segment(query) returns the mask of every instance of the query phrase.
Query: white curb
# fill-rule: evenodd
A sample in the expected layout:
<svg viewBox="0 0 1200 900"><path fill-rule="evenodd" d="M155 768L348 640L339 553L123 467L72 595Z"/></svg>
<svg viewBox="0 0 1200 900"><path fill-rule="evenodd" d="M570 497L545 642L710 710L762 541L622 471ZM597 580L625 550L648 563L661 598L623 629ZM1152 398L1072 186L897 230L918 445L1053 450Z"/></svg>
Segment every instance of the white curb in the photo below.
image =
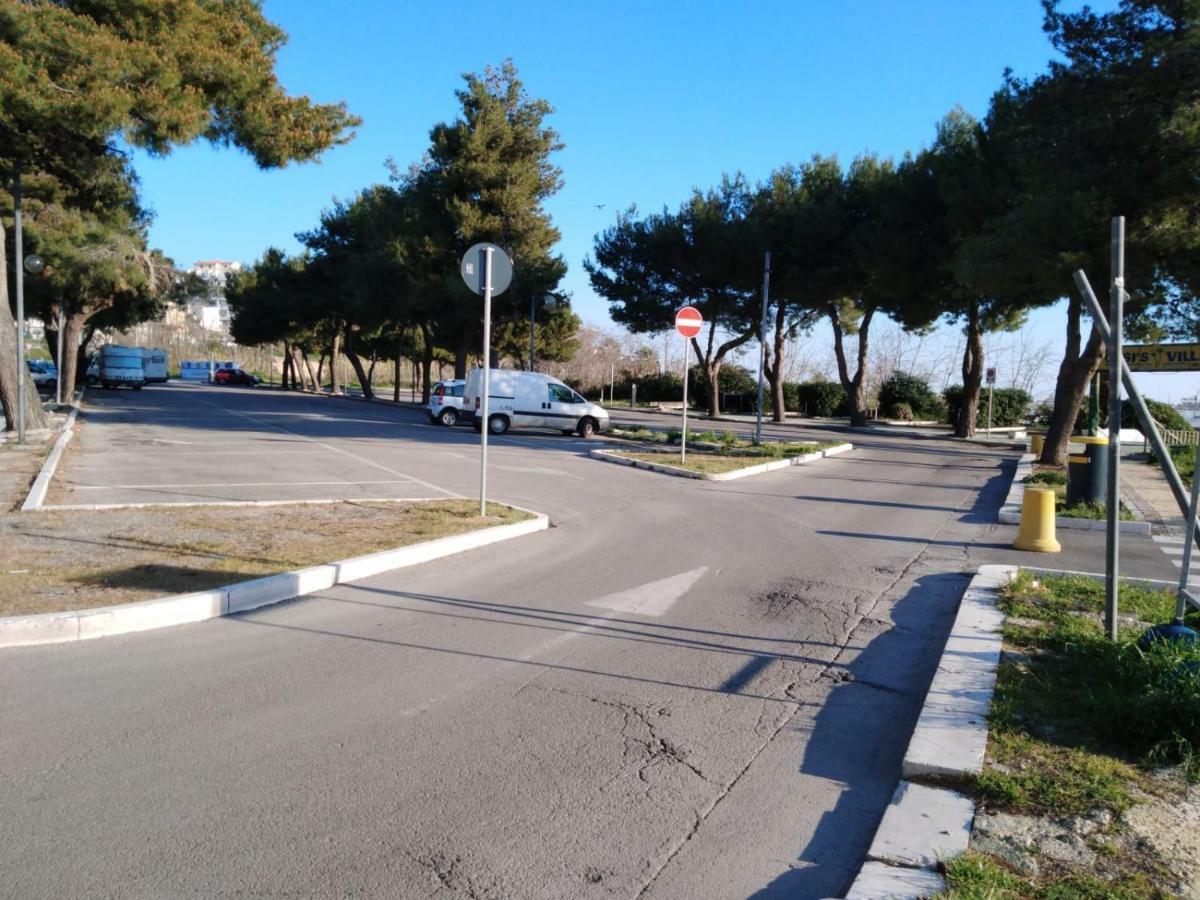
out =
<svg viewBox="0 0 1200 900"><path fill-rule="evenodd" d="M536 512L532 520L492 527L240 583L208 591L100 608L0 619L0 648L50 644L130 633L206 620L262 607L382 573L434 560L550 528L548 516Z"/></svg>
<svg viewBox="0 0 1200 900"><path fill-rule="evenodd" d="M879 826L864 863L845 900L873 900L927 897L946 889L938 870L945 862L967 850L974 814L974 801L956 792L912 783L914 777L971 775L983 771L988 731L988 716L1000 659L1004 616L998 608L999 591L1019 569L1014 566L982 565L966 589L902 764L902 779Z"/></svg>
<svg viewBox="0 0 1200 900"><path fill-rule="evenodd" d="M615 451L600 449L591 450L589 455L593 458L613 463L685 478L713 481L728 481L812 462L830 456L834 456L853 449L852 443L842 443L830 448L813 453L776 460L722 473L704 473L688 470L675 465L654 463L621 456ZM663 452L664 458L669 455Z"/></svg>
<svg viewBox="0 0 1200 900"><path fill-rule="evenodd" d="M64 427L31 487L21 508L22 513L41 508L49 488L51 480L63 455L66 446L73 436L73 427L82 402L84 388L80 392L79 398L66 419Z"/></svg>
<svg viewBox="0 0 1200 900"><path fill-rule="evenodd" d="M1037 457L1033 454L1025 454L1020 457L1009 492L999 511L997 521L1002 524L1019 524L1026 485L1023 480L1032 474L1032 465ZM1056 516L1055 521L1056 529L1073 530L1105 530L1107 526L1106 521ZM1120 521L1118 525L1119 531L1123 533L1145 536L1151 535L1151 524L1145 521Z"/></svg>

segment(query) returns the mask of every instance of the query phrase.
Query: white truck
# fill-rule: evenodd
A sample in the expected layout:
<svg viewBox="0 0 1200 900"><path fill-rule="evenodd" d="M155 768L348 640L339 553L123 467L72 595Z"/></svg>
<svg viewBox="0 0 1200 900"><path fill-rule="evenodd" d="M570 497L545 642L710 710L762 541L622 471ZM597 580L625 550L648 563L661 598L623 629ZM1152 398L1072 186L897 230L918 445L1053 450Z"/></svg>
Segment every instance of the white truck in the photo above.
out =
<svg viewBox="0 0 1200 900"><path fill-rule="evenodd" d="M577 433L583 438L609 429L609 413L601 407L588 401L559 380L541 373L510 370L491 369L489 377L489 433L497 435L503 434L513 427L558 429L565 434ZM468 372L464 391L462 413L464 419L471 419L476 430L481 430L483 368L473 368Z"/></svg>
<svg viewBox="0 0 1200 900"><path fill-rule="evenodd" d="M146 383L162 383L168 381L167 350L159 348L139 348L141 352L144 377Z"/></svg>
<svg viewBox="0 0 1200 900"><path fill-rule="evenodd" d="M138 391L145 385L141 348L129 347L108 343L100 348L99 382L106 390L125 386Z"/></svg>

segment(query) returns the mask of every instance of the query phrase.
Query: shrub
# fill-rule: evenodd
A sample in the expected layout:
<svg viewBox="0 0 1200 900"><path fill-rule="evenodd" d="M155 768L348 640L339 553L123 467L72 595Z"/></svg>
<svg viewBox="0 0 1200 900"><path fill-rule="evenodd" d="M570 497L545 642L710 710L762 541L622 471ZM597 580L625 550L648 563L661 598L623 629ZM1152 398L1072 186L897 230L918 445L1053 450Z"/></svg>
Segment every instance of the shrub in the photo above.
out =
<svg viewBox="0 0 1200 900"><path fill-rule="evenodd" d="M1012 388L994 389L992 413L992 426L1003 427L1020 425L1024 420L1031 401L1030 395L1023 390ZM946 404L946 421L952 424L956 423L963 400L963 387L959 385L951 385L944 393ZM988 391L985 385L981 390L976 419L976 427L986 427L988 415Z"/></svg>
<svg viewBox="0 0 1200 900"><path fill-rule="evenodd" d="M678 375L670 373L664 373L632 377L624 377L615 383L614 388L616 395L626 401L630 398L632 384L637 384L637 398L639 402L680 402L682 398L682 378Z"/></svg>
<svg viewBox="0 0 1200 900"><path fill-rule="evenodd" d="M881 386L879 398L879 407L885 417L911 419L941 418L945 412L945 404L930 388L927 381L916 376L897 370ZM904 415L903 407L907 407L908 416Z"/></svg>
<svg viewBox="0 0 1200 900"><path fill-rule="evenodd" d="M1067 476L1064 472L1053 470L1044 470L1028 476L1024 479L1024 483L1029 484L1043 484L1055 486L1065 486L1067 483Z"/></svg>
<svg viewBox="0 0 1200 900"><path fill-rule="evenodd" d="M846 394L840 383L824 381L802 383L793 383L789 382L784 384L784 398L787 411L814 417L831 417L847 414Z"/></svg>
<svg viewBox="0 0 1200 900"><path fill-rule="evenodd" d="M718 377L722 411L736 411L753 410L756 402L757 390L757 377L742 367L726 363L721 369ZM704 408L709 405L708 381L701 366L695 366L690 370L689 401L695 407ZM639 399L641 396L641 387L639 383Z"/></svg>
<svg viewBox="0 0 1200 900"><path fill-rule="evenodd" d="M1151 399L1145 398L1146 405L1151 416L1165 428L1171 430L1183 430L1193 428L1185 417L1169 404ZM1133 428L1141 428L1131 401L1125 399L1122 406L1122 427Z"/></svg>

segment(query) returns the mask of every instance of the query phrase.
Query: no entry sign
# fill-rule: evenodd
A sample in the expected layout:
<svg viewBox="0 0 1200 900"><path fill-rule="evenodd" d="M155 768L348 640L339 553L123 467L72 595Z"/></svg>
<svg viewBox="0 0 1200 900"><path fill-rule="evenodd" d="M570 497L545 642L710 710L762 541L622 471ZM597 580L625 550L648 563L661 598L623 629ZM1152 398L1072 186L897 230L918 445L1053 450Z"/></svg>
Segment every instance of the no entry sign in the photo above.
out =
<svg viewBox="0 0 1200 900"><path fill-rule="evenodd" d="M703 323L702 315L697 309L691 306L685 306L676 313L675 326L679 334L685 338L693 338L700 333Z"/></svg>

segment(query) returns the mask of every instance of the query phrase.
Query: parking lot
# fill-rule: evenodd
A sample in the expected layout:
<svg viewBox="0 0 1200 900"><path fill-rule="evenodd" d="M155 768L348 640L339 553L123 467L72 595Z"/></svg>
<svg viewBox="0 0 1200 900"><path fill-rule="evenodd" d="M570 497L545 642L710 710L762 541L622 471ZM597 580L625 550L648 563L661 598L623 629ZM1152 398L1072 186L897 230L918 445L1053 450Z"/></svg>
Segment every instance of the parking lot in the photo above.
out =
<svg viewBox="0 0 1200 900"><path fill-rule="evenodd" d="M478 437L467 427L448 428L431 423L423 410L278 392L175 382L138 392L90 390L77 436L57 474L48 500L51 505L82 506L430 498L455 496L478 489ZM576 438L530 432L491 439L496 452L492 468L501 488L510 475L532 474L579 478L551 467L543 457L533 466L520 460L521 452L531 447L561 450L554 457L580 453L588 444Z"/></svg>

